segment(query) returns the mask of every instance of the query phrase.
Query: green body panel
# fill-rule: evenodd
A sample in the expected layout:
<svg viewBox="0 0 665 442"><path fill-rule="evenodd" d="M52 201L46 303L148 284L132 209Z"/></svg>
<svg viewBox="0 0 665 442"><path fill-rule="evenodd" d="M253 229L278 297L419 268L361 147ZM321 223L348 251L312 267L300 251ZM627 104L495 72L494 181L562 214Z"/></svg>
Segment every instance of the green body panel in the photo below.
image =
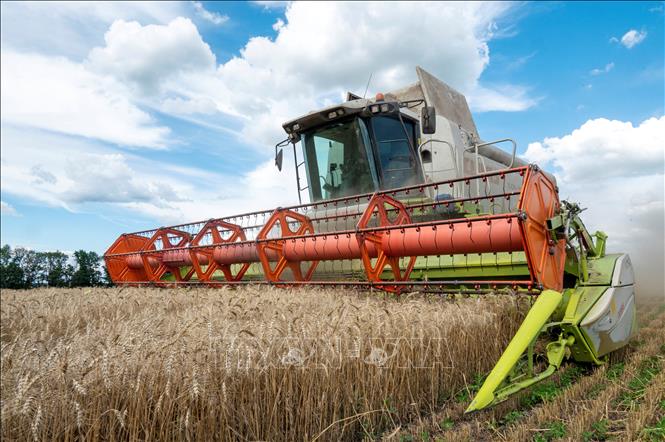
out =
<svg viewBox="0 0 665 442"><path fill-rule="evenodd" d="M610 286L616 262L621 254L614 254L596 258L587 259L589 278L584 285L579 285L576 289L571 291L571 295L567 307L562 326L563 331L575 337L575 342L571 349L571 357L576 361L598 364L602 363L594 352L590 343L590 339L579 325L591 309Z"/></svg>
<svg viewBox="0 0 665 442"><path fill-rule="evenodd" d="M602 295L609 286L579 286L575 289L571 290L571 295L566 310L563 322L578 325L584 317Z"/></svg>
<svg viewBox="0 0 665 442"><path fill-rule="evenodd" d="M611 284L612 276L616 261L622 254L610 254L599 258L592 258L587 260L587 266L589 274L589 280L583 285L603 285L608 286Z"/></svg>
<svg viewBox="0 0 665 442"><path fill-rule="evenodd" d="M410 280L430 280L453 279L457 280L470 279L528 279L529 271L524 252L515 252L513 253L490 253L463 255L453 255L418 257L410 276ZM361 279L364 274L364 269L360 260L353 260L346 274L339 274L339 268L332 265L327 270L325 262L321 262L317 271L317 277L324 279L341 279L352 274ZM244 279L251 280L264 280L263 272L260 266L251 266L246 273ZM389 267L382 273L382 278L386 280L394 279ZM175 281L174 275L167 273L161 280L168 281ZM217 271L213 277L215 279L224 280L221 271ZM181 267L181 274L185 276L191 267ZM194 281L198 279L195 273L190 280Z"/></svg>
<svg viewBox="0 0 665 442"><path fill-rule="evenodd" d="M564 333L575 337L575 341L571 348L571 356L575 361L582 362L589 362L597 364L601 363L593 352L592 347L588 344L590 341L579 326L582 320L597 301L607 290L608 286L579 286L575 289L567 290L571 295L567 303L565 314L561 321L561 327Z"/></svg>
<svg viewBox="0 0 665 442"><path fill-rule="evenodd" d="M586 362L601 365L603 362L597 358L587 340L588 339L584 334L581 328L573 324L565 324L561 327L564 334L575 337L574 343L570 346L571 356L572 359L578 362Z"/></svg>
<svg viewBox="0 0 665 442"><path fill-rule="evenodd" d="M501 252L496 254L490 253L463 255L452 255L418 257L415 264L410 279L417 280L454 279L495 279L499 278L528 277L529 271L524 252L505 253Z"/></svg>

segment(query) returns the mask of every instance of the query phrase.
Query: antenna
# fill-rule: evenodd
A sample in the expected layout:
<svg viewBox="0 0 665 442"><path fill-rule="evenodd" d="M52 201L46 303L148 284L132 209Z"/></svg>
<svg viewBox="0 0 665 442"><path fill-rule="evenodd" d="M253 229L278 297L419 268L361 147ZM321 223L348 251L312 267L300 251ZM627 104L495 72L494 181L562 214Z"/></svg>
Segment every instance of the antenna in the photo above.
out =
<svg viewBox="0 0 665 442"><path fill-rule="evenodd" d="M366 86L365 91L363 95L363 100L366 96L366 94L372 78L373 73L370 73Z"/></svg>

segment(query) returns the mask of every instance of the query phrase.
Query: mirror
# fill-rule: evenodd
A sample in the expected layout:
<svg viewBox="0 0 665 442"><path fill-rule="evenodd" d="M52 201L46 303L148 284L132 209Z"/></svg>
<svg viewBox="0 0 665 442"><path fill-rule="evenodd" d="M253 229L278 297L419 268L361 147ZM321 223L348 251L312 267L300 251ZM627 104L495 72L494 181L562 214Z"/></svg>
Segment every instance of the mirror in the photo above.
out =
<svg viewBox="0 0 665 442"><path fill-rule="evenodd" d="M421 119L422 133L430 135L436 133L436 114L435 107L431 106L424 106L421 111Z"/></svg>
<svg viewBox="0 0 665 442"><path fill-rule="evenodd" d="M283 156L283 149L281 148L280 147L278 151L276 147L275 164L276 166L281 173L282 168Z"/></svg>

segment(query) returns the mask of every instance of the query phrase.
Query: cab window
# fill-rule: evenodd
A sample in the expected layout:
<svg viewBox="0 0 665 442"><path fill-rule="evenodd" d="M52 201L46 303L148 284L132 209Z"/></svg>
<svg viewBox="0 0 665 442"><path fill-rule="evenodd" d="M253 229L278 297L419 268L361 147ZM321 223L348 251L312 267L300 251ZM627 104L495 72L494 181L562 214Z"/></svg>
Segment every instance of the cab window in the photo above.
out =
<svg viewBox="0 0 665 442"><path fill-rule="evenodd" d="M368 159L364 136L360 125L365 123L357 119L337 123L307 132L303 136L303 143L311 201L316 201L372 192L375 187L372 171Z"/></svg>
<svg viewBox="0 0 665 442"><path fill-rule="evenodd" d="M405 131L399 119L384 116L372 117L372 125L377 147L382 179L381 187L385 189L396 188L417 184L423 182L417 160L407 135L411 138L411 142L415 143L414 134L414 123L404 120Z"/></svg>

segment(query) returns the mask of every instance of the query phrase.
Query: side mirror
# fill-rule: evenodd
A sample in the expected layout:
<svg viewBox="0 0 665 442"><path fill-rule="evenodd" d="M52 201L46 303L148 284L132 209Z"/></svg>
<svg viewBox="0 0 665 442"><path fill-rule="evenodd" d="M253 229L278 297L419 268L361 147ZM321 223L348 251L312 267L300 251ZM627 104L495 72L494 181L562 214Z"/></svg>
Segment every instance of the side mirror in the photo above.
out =
<svg viewBox="0 0 665 442"><path fill-rule="evenodd" d="M435 107L431 106L423 106L421 113L421 125L423 134L427 134L430 135L436 133L436 114Z"/></svg>
<svg viewBox="0 0 665 442"><path fill-rule="evenodd" d="M282 168L283 156L283 149L281 148L280 147L278 151L276 147L275 162L275 164L279 171L281 172Z"/></svg>

